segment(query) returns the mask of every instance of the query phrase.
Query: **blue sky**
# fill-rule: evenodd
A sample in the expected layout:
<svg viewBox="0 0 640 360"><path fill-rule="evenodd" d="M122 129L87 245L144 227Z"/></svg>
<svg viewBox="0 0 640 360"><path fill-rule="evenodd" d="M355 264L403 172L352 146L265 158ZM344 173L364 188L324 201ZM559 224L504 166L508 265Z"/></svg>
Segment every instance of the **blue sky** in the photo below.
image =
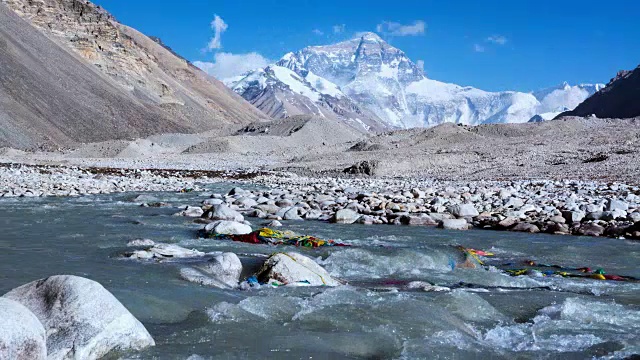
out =
<svg viewBox="0 0 640 360"><path fill-rule="evenodd" d="M177 52L192 61L218 62L218 71L225 74L237 71L236 65L260 65L264 59L276 60L284 54L307 46L331 43L351 38L358 32L377 30L379 24L392 23L396 34L382 34L391 44L403 50L414 61L423 60L426 75L433 79L495 91L500 90L530 91L558 84L562 82L581 83L607 82L618 70L635 68L640 62L640 24L637 19L640 9L640 0L537 0L485 1L461 0L441 1L431 0L397 1L326 0L320 1L260 0L209 1L201 0L94 0L113 14L121 22L147 34L159 37ZM219 39L220 48L204 51L214 36L211 24L217 14L227 27Z"/></svg>

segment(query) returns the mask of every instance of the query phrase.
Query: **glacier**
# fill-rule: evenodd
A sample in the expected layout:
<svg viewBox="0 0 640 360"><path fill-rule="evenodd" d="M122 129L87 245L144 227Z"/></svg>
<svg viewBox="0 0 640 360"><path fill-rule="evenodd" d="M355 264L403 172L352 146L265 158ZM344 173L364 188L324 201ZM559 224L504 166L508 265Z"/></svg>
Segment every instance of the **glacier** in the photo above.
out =
<svg viewBox="0 0 640 360"><path fill-rule="evenodd" d="M603 88L603 84L585 84L573 86L565 83L550 88L528 93L513 91L491 92L467 86L461 86L427 78L422 68L408 58L404 52L390 45L376 34L370 32L349 40L329 45L307 47L299 51L288 53L275 63L264 68L251 71L241 76L223 80L231 89L272 117L279 118L302 114L311 114L339 119L354 124L360 124L369 130L402 129L433 126L446 122L468 125L476 125L488 123L523 123L535 119L534 121L547 120L553 114L572 109L594 93Z"/></svg>

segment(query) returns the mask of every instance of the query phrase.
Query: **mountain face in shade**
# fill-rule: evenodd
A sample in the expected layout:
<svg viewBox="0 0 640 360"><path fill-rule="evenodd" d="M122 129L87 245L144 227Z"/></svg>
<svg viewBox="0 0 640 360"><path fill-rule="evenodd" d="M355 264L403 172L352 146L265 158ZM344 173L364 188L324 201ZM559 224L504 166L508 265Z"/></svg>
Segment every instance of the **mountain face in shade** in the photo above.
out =
<svg viewBox="0 0 640 360"><path fill-rule="evenodd" d="M26 149L72 146L77 143L118 139L129 139L167 132L198 132L235 124L246 124L267 117L218 81L210 77L157 42L133 29L119 23L103 9L87 1L69 0L0 0L0 145Z"/></svg>
<svg viewBox="0 0 640 360"><path fill-rule="evenodd" d="M621 71L611 80L607 86L591 96L579 105L574 110L560 114L560 116L574 116L585 117L594 115L599 118L629 118L640 117L640 66L635 69L630 71Z"/></svg>
<svg viewBox="0 0 640 360"><path fill-rule="evenodd" d="M307 47L297 52L288 53L275 64L225 81L232 89L259 108L276 117L282 117L303 113L325 113L330 112L347 122L361 122L373 128L393 129L398 128L428 127L447 122L475 125L485 123L513 123L526 122L535 115L572 108L591 94L591 85L573 87L565 85L537 93L526 93L510 91L500 92L489 92L470 87L465 87L433 80L426 77L422 69L409 59L404 52L390 45L374 33L366 33L359 37L332 45ZM278 96L272 95L274 87L278 89ZM291 84L291 77L301 80ZM300 106L302 96L306 105Z"/></svg>

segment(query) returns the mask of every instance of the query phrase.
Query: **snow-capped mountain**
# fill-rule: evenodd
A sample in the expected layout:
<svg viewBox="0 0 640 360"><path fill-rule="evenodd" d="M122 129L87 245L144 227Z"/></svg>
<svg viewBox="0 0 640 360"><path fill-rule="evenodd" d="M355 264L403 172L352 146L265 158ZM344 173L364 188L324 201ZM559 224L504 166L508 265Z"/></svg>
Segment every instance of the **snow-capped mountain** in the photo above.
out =
<svg viewBox="0 0 640 360"><path fill-rule="evenodd" d="M353 127L363 130L381 130L387 127L374 114L362 109L340 90L337 85L326 79L318 76L307 70L301 69L297 73L285 67L274 65L270 65L265 68L252 71L244 75L224 80L225 84L273 118L282 118L290 116L306 114L313 114L318 116L343 120Z"/></svg>
<svg viewBox="0 0 640 360"><path fill-rule="evenodd" d="M536 115L558 112L573 108L602 85L561 86L532 93L508 91L502 92L489 92L428 79L422 70L400 50L390 45L374 33L366 33L357 38L331 45L308 47L294 53L288 53L274 65L225 81L236 92L270 115L280 117L302 113L311 113L323 116L334 116L347 121L361 123L373 128L401 128L426 127L448 122L475 125L485 123L515 123L526 122Z"/></svg>

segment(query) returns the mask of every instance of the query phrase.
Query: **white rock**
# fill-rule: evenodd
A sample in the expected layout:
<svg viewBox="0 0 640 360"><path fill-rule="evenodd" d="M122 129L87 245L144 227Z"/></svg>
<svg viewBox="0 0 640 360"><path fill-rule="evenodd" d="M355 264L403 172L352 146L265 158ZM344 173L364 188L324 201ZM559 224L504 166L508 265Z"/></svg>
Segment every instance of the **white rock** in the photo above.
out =
<svg viewBox="0 0 640 360"><path fill-rule="evenodd" d="M472 217L477 216L480 214L479 213L473 204L472 204L466 203L468 204L459 204L448 207L448 211L453 215L457 217Z"/></svg>
<svg viewBox="0 0 640 360"><path fill-rule="evenodd" d="M296 221L303 220L298 214L298 210L299 211L297 207L293 207L291 208L282 215L283 220L292 220Z"/></svg>
<svg viewBox="0 0 640 360"><path fill-rule="evenodd" d="M252 227L243 223L232 221L219 220L209 224L205 225L205 231L209 233L217 234L232 235L242 235L252 233Z"/></svg>
<svg viewBox="0 0 640 360"><path fill-rule="evenodd" d="M201 207L187 206L184 210L174 215L177 215L175 216L195 217L201 217L204 213L204 212Z"/></svg>
<svg viewBox="0 0 640 360"><path fill-rule="evenodd" d="M47 352L46 345L46 333L44 327L35 315L31 311L21 304L10 299L2 297L0 300L0 359L37 360L42 360L46 359Z"/></svg>
<svg viewBox="0 0 640 360"><path fill-rule="evenodd" d="M282 227L283 225L280 221L276 220L274 220L270 222L265 224L265 226L269 228Z"/></svg>
<svg viewBox="0 0 640 360"><path fill-rule="evenodd" d="M332 220L332 222L337 223L348 224L352 224L356 222L360 217L360 215L356 212L352 210L348 209L341 209L336 212Z"/></svg>
<svg viewBox="0 0 640 360"><path fill-rule="evenodd" d="M513 197L511 197L509 198L504 203L504 207L507 208L520 208L524 206L524 202L522 199Z"/></svg>
<svg viewBox="0 0 640 360"><path fill-rule="evenodd" d="M19 302L30 310L45 328L47 335L47 349L48 359L98 359L113 350L139 350L156 344L144 327L114 296L97 282L76 276L61 275L35 281L15 289L4 295L3 297Z"/></svg>
<svg viewBox="0 0 640 360"><path fill-rule="evenodd" d="M152 240L148 239L136 239L129 241L127 244L128 247L139 247L154 246L155 244L156 243Z"/></svg>
<svg viewBox="0 0 640 360"><path fill-rule="evenodd" d="M309 210L304 216L305 219L310 220L316 220L320 218L323 214L322 211L318 210Z"/></svg>
<svg viewBox="0 0 640 360"><path fill-rule="evenodd" d="M254 200L250 198L246 197L240 197L242 198L238 198L234 203L244 208L250 208L257 205L259 204Z"/></svg>
<svg viewBox="0 0 640 360"><path fill-rule="evenodd" d="M209 217L214 220L226 220L231 221L240 222L244 221L244 217L238 212L230 208L224 204L220 204L218 205L214 205L210 212Z"/></svg>
<svg viewBox="0 0 640 360"><path fill-rule="evenodd" d="M627 203L619 200L613 199L608 199L606 206L606 210L609 211L619 210L626 211L628 210L629 206Z"/></svg>
<svg viewBox="0 0 640 360"><path fill-rule="evenodd" d="M443 219L442 222L442 226L444 229L457 230L467 230L471 227L470 226L465 219Z"/></svg>
<svg viewBox="0 0 640 360"><path fill-rule="evenodd" d="M180 272L181 276L186 280L208 286L213 286L221 288L237 288L242 271L242 263L236 254L232 253L225 253L215 257L205 264L191 268L183 268Z"/></svg>
<svg viewBox="0 0 640 360"><path fill-rule="evenodd" d="M165 259L186 258L202 257L206 254L197 250L187 249L174 244L167 244L159 243L148 249L135 251L129 255L129 258L134 259L154 259L161 260Z"/></svg>
<svg viewBox="0 0 640 360"><path fill-rule="evenodd" d="M562 214L563 216L569 224L582 221L585 218L586 214L582 211L563 211Z"/></svg>
<svg viewBox="0 0 640 360"><path fill-rule="evenodd" d="M215 198L211 198L209 199L205 199L202 203L203 205L210 206L219 205L223 203L223 200Z"/></svg>
<svg viewBox="0 0 640 360"><path fill-rule="evenodd" d="M307 283L311 286L337 286L341 283L333 278L319 265L313 260L300 254L291 252L292 253L276 253L269 257L257 275L260 282L268 283L271 279L287 285L295 285L302 282Z"/></svg>

